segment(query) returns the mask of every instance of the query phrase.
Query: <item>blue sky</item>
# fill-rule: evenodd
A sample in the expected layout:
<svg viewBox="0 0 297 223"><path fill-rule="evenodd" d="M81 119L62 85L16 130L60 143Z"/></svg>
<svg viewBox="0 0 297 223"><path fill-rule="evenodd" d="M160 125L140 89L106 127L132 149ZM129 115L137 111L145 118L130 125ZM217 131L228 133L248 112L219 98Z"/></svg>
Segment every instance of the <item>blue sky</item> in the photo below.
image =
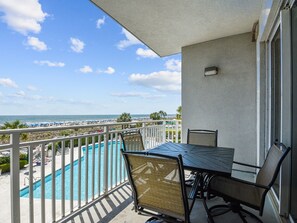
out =
<svg viewBox="0 0 297 223"><path fill-rule="evenodd" d="M180 89L181 85L181 54L160 58L112 19L89 1L83 0L38 0L0 0L0 115L6 115L91 114L119 114L123 112L128 112L134 114L146 114L156 111L163 110L169 113L176 113L176 109L181 103Z"/></svg>

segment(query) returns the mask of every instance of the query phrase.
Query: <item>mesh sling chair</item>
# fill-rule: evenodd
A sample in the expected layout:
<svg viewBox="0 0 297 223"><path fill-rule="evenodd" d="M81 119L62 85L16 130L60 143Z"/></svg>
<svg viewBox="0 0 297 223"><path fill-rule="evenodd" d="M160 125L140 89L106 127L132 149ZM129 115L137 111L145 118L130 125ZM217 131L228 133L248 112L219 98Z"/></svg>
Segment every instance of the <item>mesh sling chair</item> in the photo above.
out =
<svg viewBox="0 0 297 223"><path fill-rule="evenodd" d="M211 178L208 186L208 193L214 194L223 198L229 205L216 205L210 208L207 207L205 199L203 203L205 207L210 221L213 222L213 217L223 214L231 210L236 213L238 213L243 222L247 222L245 218L247 214L248 215L253 218L260 222L262 222L257 216L253 214L242 208L241 204L242 204L259 211L259 215L262 216L264 207L265 199L267 193L270 189L274 182L279 172L282 162L291 149L286 147L282 144L278 143L271 146L265 161L262 167L255 166L238 162L234 162L234 163L245 166L259 169L256 179L255 183L250 182L235 178L228 178L219 176L215 176ZM224 212L218 212L218 209L226 207Z"/></svg>
<svg viewBox="0 0 297 223"><path fill-rule="evenodd" d="M210 130L188 129L187 136L187 144L191 144L205 146L213 147L217 147L217 140L218 130L214 131Z"/></svg>
<svg viewBox="0 0 297 223"><path fill-rule="evenodd" d="M140 130L136 130L132 131L128 131L121 133L120 134L121 138L123 142L123 147L124 151L141 151L145 150L143 143L142 136L140 132Z"/></svg>
<svg viewBox="0 0 297 223"><path fill-rule="evenodd" d="M124 152L122 149L122 154L124 158L130 184L132 188L132 196L134 200L134 210L139 213L147 214L154 217L145 222L155 222L156 219L167 222L190 222L190 213L194 204L198 186L198 182L187 191L184 182L183 164L181 154L177 157L173 157L162 155L151 154L144 152Z"/></svg>
<svg viewBox="0 0 297 223"><path fill-rule="evenodd" d="M213 130L192 129L191 129L188 129L187 136L187 144L191 144L203 146L213 147L217 147L218 130L213 131ZM208 191L207 190L207 185L211 175L210 175L206 173L198 173L191 172L190 176L189 177L190 179L186 181L190 183L191 183L192 179L198 174L201 179L200 184L201 192L203 192L198 196L202 198L202 193Z"/></svg>

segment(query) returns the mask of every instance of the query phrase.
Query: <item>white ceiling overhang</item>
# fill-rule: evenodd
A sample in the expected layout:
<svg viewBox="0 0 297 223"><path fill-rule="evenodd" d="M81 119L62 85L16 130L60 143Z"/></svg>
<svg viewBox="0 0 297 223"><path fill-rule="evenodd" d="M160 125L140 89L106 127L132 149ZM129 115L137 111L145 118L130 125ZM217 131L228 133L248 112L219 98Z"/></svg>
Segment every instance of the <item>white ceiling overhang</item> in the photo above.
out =
<svg viewBox="0 0 297 223"><path fill-rule="evenodd" d="M261 10L262 0L90 0L104 11L160 56L165 56L181 52L182 47L194 44L224 37L252 31L253 24L258 20Z"/></svg>

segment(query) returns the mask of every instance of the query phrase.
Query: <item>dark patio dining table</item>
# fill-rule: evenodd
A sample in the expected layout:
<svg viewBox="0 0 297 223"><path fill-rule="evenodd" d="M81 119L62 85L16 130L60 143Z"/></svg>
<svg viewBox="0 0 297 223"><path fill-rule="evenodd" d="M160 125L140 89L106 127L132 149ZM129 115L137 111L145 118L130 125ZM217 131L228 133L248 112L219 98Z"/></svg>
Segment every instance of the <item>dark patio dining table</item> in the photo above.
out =
<svg viewBox="0 0 297 223"><path fill-rule="evenodd" d="M208 173L213 174L224 176L231 176L233 160L234 156L234 148L218 147L211 147L180 143L173 143L169 142L160 145L154 148L149 150L149 154L159 154L163 155L176 156L176 157L180 154L182 155L184 168L189 170Z"/></svg>

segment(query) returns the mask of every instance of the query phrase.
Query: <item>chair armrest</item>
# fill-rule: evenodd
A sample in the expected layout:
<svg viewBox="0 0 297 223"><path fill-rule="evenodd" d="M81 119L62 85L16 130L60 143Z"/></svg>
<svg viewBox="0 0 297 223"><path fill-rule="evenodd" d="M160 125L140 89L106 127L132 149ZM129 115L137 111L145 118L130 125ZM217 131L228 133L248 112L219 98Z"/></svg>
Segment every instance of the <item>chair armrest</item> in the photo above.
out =
<svg viewBox="0 0 297 223"><path fill-rule="evenodd" d="M239 165L241 165L246 166L254 168L261 169L261 167L253 165L248 164L235 161L232 162Z"/></svg>
<svg viewBox="0 0 297 223"><path fill-rule="evenodd" d="M200 180L200 176L196 176L195 180L192 187L191 188L191 189L188 195L188 199L194 200L195 199L198 192L199 186L200 186L199 184Z"/></svg>
<svg viewBox="0 0 297 223"><path fill-rule="evenodd" d="M245 173L255 174L257 173L253 171L249 171L237 169L232 169L232 171L244 172Z"/></svg>
<svg viewBox="0 0 297 223"><path fill-rule="evenodd" d="M238 182L253 186L269 190L270 188L270 187L263 185L247 181L232 177L229 178L231 179Z"/></svg>

